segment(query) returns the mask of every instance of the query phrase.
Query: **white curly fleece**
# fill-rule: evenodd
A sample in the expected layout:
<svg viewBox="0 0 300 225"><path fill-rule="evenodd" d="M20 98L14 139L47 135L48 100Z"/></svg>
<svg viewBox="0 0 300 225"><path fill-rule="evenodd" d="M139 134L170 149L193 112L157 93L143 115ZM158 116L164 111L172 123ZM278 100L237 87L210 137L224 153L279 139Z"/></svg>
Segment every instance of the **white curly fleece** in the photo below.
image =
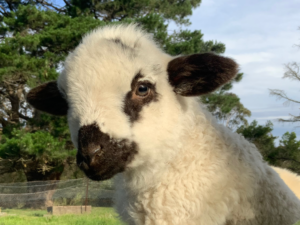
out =
<svg viewBox="0 0 300 225"><path fill-rule="evenodd" d="M175 94L168 80L167 71L168 63L174 58L160 50L150 36L134 25L120 25L101 28L86 35L82 42L66 60L65 69L58 79L58 87L67 97L69 106L68 117L73 142L77 147L78 131L81 126L96 122L100 129L114 138L125 138L136 143L139 148L137 154L124 172L115 176L116 195L115 199L116 209L122 220L132 225L291 225L300 219L300 202L295 195L280 178L278 174L264 161L255 146L239 135L218 124L209 112L204 109L198 101L198 97L184 97ZM155 84L159 99L145 106L140 113L140 119L132 124L123 110L124 97L129 90L132 79L140 70L144 74L143 79ZM122 44L117 44L110 40L117 40ZM133 50L127 51L126 46Z"/></svg>

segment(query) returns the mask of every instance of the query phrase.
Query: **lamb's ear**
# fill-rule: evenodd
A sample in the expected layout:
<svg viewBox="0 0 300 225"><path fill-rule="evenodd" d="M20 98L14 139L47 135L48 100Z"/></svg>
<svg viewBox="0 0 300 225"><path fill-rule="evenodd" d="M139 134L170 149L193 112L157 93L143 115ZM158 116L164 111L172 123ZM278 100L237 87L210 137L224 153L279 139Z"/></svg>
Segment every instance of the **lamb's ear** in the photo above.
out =
<svg viewBox="0 0 300 225"><path fill-rule="evenodd" d="M59 116L63 116L67 114L68 107L68 103L67 102L60 92L57 86L57 82L56 81L52 81L41 85L30 90L26 97L26 99L30 105L39 110L42 111L55 115Z"/></svg>
<svg viewBox="0 0 300 225"><path fill-rule="evenodd" d="M182 56L174 59L169 62L167 70L170 84L174 87L174 92L180 95L185 96L196 96L206 94L213 91L224 84L230 81L237 74L238 70L238 66L233 59L220 56L210 53L206 53L204 54L197 54L186 56Z"/></svg>

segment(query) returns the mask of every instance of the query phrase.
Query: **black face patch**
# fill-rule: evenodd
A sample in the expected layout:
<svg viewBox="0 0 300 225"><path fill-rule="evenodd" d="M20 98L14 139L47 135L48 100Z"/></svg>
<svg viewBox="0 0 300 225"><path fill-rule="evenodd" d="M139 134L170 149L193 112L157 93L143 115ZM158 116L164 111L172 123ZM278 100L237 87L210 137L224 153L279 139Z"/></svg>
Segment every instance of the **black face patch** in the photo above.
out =
<svg viewBox="0 0 300 225"><path fill-rule="evenodd" d="M160 95L156 92L155 85L149 82L145 81L139 81L139 79L143 78L143 75L139 72L133 79L131 85L131 91L126 94L124 102L124 107L123 109L125 113L129 116L131 122L137 121L140 117L140 113L143 107L143 106L147 105L151 102L156 101L158 101L158 96ZM140 85L146 86L149 90L149 94L146 96L140 96L136 94L137 91Z"/></svg>
<svg viewBox="0 0 300 225"><path fill-rule="evenodd" d="M111 138L100 130L96 123L90 125L84 126L80 128L78 136L78 143L77 164L81 170L83 170L88 177L93 180L104 180L108 179L112 177L116 174L124 171L129 163L133 160L135 154L137 154L137 145L133 142L131 142L125 139L118 140Z"/></svg>

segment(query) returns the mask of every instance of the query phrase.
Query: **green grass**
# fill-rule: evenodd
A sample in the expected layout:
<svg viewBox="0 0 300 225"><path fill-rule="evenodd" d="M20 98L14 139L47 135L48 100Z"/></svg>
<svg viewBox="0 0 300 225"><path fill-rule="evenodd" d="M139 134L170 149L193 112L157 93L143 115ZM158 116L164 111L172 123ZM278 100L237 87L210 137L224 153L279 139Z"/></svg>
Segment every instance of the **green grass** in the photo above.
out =
<svg viewBox="0 0 300 225"><path fill-rule="evenodd" d="M93 207L91 214L83 215L69 215L55 216L51 216L43 217L48 212L45 210L41 210L19 209L10 209L2 210L2 212L6 212L8 214L14 214L14 216L6 216L0 217L0 225L84 225L125 225L118 220L117 215L112 208L106 207ZM294 224L295 225L300 225L300 221Z"/></svg>
<svg viewBox="0 0 300 225"><path fill-rule="evenodd" d="M117 217L117 215L112 208L100 207L93 207L91 214L83 215L70 215L54 216L50 216L44 217L44 214L47 214L47 211L43 210L32 210L26 209L28 210L18 209L10 209L2 210L2 212L6 212L8 214L16 214L11 216L7 215L7 216L0 217L0 225L60 225L118 225L123 225Z"/></svg>

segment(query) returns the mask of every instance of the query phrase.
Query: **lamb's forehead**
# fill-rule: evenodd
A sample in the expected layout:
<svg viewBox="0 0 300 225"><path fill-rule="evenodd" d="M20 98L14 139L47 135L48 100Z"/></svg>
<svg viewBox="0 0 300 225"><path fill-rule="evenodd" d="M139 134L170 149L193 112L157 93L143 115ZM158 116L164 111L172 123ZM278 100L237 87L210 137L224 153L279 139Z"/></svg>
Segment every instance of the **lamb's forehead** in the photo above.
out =
<svg viewBox="0 0 300 225"><path fill-rule="evenodd" d="M70 86L74 86L73 83L91 85L96 84L101 86L101 84L107 87L111 84L130 87L131 81L136 74L140 73L148 78L155 80L155 76L161 72L166 70L167 64L170 59L170 57L158 48L150 35L140 29L135 25L122 25L101 28L91 32L84 37L81 44L67 58L65 65L65 71L61 75L59 79L59 86L65 88L67 82Z"/></svg>
<svg viewBox="0 0 300 225"><path fill-rule="evenodd" d="M125 45L131 48L141 48L145 49L147 48L161 52L154 41L153 40L150 34L137 27L138 26L134 24L130 24L128 25L108 26L102 27L92 31L85 36L82 41L82 44L86 44L90 45L92 43L102 39L118 41L122 42Z"/></svg>

